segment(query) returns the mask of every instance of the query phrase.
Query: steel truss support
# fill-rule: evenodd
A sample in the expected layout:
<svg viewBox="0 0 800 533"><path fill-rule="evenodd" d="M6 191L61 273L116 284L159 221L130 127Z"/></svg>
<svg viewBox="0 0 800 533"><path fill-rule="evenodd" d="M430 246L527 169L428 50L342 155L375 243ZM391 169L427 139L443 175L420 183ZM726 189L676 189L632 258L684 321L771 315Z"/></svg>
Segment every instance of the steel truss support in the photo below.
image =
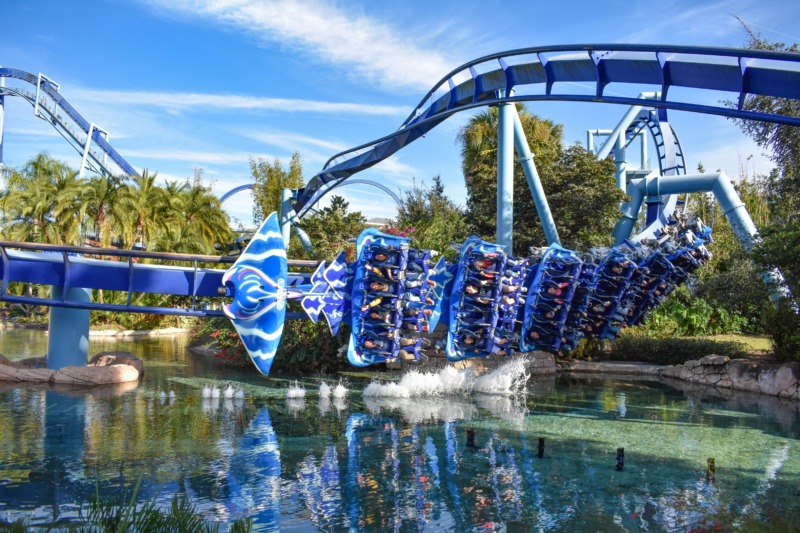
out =
<svg viewBox="0 0 800 533"><path fill-rule="evenodd" d="M731 181L724 172L709 174L684 175L679 177L659 176L629 180L626 193L631 197L630 201L622 205L622 215L613 232L615 243L619 244L630 236L642 206L646 198L650 197L688 193L712 192L719 203L735 234L746 252L750 251L758 239L758 231L744 204L738 195ZM769 288L771 299L775 302L789 295L779 271L762 272L762 278Z"/></svg>

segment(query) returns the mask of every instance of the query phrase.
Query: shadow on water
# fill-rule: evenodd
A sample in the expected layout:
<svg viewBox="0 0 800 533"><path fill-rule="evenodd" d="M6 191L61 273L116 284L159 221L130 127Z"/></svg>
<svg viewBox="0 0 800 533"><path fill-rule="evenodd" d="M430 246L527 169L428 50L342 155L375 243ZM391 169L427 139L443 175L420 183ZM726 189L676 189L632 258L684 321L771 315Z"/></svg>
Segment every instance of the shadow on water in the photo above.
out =
<svg viewBox="0 0 800 533"><path fill-rule="evenodd" d="M138 386L81 390L36 386L2 385L0 394L0 523L25 517L32 526L74 520L80 504L92 498L97 487L103 495L123 494L144 473L139 499L168 504L175 492L187 495L207 517L223 522L242 516L253 516L256 529L312 531L371 530L550 530L677 530L746 527L747 516L770 518L770 509L779 509L788 520L800 519L800 462L797 406L770 397L693 388L678 389L664 383L631 379L533 378L525 394L477 394L454 396L368 397L353 385L347 398L320 398L318 378L299 381L307 390L304 398L285 398L291 379L271 379L220 370L180 351L180 342L164 341L164 360L158 357L159 342L131 343L153 362ZM245 398L202 398L204 384L229 382L243 386ZM707 458L716 458L716 478L707 480ZM618 448L624 448L623 468L618 470Z"/></svg>

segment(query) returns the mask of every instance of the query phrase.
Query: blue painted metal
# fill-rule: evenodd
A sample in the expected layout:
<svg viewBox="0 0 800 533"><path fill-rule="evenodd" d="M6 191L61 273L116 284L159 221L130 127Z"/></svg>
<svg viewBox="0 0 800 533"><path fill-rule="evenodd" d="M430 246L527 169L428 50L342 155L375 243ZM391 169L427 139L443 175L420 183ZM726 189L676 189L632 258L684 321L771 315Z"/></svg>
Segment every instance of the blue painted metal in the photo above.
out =
<svg viewBox="0 0 800 533"><path fill-rule="evenodd" d="M35 87L35 92L11 86L0 86L0 96L19 96L34 106L36 116L40 116L49 122L79 153L83 153L86 146L92 140L100 151L111 159L119 170L109 167L104 161L104 156L90 149L86 161L94 171L104 175L117 175L121 172L128 176L138 175L134 168L113 148L103 136L102 131L97 128L92 129L90 123L79 114L59 92L59 86L45 76L32 74L18 69L8 68L0 68L0 78L7 80L17 80Z"/></svg>
<svg viewBox="0 0 800 533"><path fill-rule="evenodd" d="M630 184L632 196L632 200L626 204L626 221L638 204L641 205L641 198L650 195L674 195L685 193L712 192L718 201L736 236L746 251L750 250L758 237L758 231L750 216L727 175L722 172L682 176L678 179L667 177L659 177L631 180ZM770 290L770 297L775 302L789 295L780 272L775 271L762 272L762 278ZM624 229L630 224L625 224L621 227L615 228L615 239L625 238ZM635 243L645 237L641 234L632 239Z"/></svg>
<svg viewBox="0 0 800 533"><path fill-rule="evenodd" d="M504 103L499 105L498 122L497 167L497 189L496 202L497 206L496 223L496 240L499 245L504 247L508 254L513 253L513 204L514 184L513 175L514 153L514 125L515 111L513 103Z"/></svg>
<svg viewBox="0 0 800 533"><path fill-rule="evenodd" d="M522 167L547 240L549 244L560 244L560 240L556 226L534 161L534 157L530 150L518 113L514 106L514 140L519 162Z"/></svg>
<svg viewBox="0 0 800 533"><path fill-rule="evenodd" d="M245 251L223 277L222 281L233 301L223 306L223 310L235 327L253 362L261 373L268 374L280 341L286 313L286 300L289 295L287 287L288 266L277 216L274 212L265 221L251 240Z"/></svg>
<svg viewBox="0 0 800 533"><path fill-rule="evenodd" d="M220 197L220 203L223 203L231 197L236 194L243 191L253 189L254 185L252 184L245 184L233 188L225 193Z"/></svg>
<svg viewBox="0 0 800 533"><path fill-rule="evenodd" d="M643 84L652 87L661 94L659 99L647 102L650 106L800 126L800 118L772 113L758 113L746 110L741 106L749 94L788 98L800 97L800 58L798 54L722 48L650 45L596 44L528 48L484 56L455 69L432 88L396 132L333 156L298 197L293 209L301 218L330 187L382 161L417 139L457 112L510 101L532 101L553 100L641 105L641 100L637 96ZM669 97L671 87L681 87L707 91L728 91L741 104L731 109L721 103L699 104L678 101ZM595 84L594 94L588 95L569 91L587 84ZM636 90L635 95L620 95L627 83ZM608 95L603 91L609 83L615 83L615 95ZM498 91L510 92L514 88L520 89L512 96L500 97Z"/></svg>
<svg viewBox="0 0 800 533"><path fill-rule="evenodd" d="M47 368L56 370L69 366L86 366L88 358L90 311L84 308L73 308L51 307L49 321L47 358ZM91 301L92 297L91 290L83 288L74 287L65 289L55 285L52 289L52 300L67 300L76 304L84 304Z"/></svg>
<svg viewBox="0 0 800 533"><path fill-rule="evenodd" d="M491 354L494 347L494 334L498 319L498 305L501 295L498 285L498 280L506 261L506 256L501 245L486 242L475 236L470 236L462 246L451 294L450 298L449 323L446 355L449 361L460 361L468 358L485 357ZM466 284L474 279L478 286L487 285L482 305L476 305L467 300ZM473 261L478 261L483 265L479 273L473 267ZM460 341L468 335L473 341L468 344Z"/></svg>
<svg viewBox="0 0 800 533"><path fill-rule="evenodd" d="M289 217L289 213L292 209L291 204L294 194L293 189L283 188L281 194L280 229L284 245L284 247L288 248L290 240L291 223Z"/></svg>
<svg viewBox="0 0 800 533"><path fill-rule="evenodd" d="M400 348L399 339L396 334L390 336L386 333L399 332L402 320L402 302L406 292L405 283L400 281L400 273L405 271L407 264L410 239L385 234L374 228L367 228L359 235L356 245L357 260L352 291L351 334L347 355L350 363L358 367L394 360ZM384 251L394 251L397 259L385 267L387 272L391 269L395 281L391 281L387 275L382 275L380 283L386 283L386 290L373 291L370 284L376 281L368 268L368 263L384 268L366 254L373 247L377 247ZM395 312L390 312L389 317L395 319L384 324L374 325L368 319L368 312L385 302L395 305ZM372 349L366 348L364 342L368 339L374 340L380 344Z"/></svg>

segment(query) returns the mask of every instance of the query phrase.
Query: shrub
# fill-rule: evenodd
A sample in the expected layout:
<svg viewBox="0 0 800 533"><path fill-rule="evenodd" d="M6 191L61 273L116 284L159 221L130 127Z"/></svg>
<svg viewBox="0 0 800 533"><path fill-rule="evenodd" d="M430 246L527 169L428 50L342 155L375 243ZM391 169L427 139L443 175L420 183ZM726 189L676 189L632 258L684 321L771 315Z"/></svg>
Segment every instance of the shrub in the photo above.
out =
<svg viewBox="0 0 800 533"><path fill-rule="evenodd" d="M792 304L784 300L776 307L769 307L766 312L766 323L765 328L767 333L772 339L772 346L775 359L782 362L795 361L800 361L800 317Z"/></svg>
<svg viewBox="0 0 800 533"><path fill-rule="evenodd" d="M273 371L304 374L322 372L333 372L343 367L344 359L338 352L339 347L347 342L350 330L344 325L336 338L331 334L325 321L321 319L317 325L308 320L290 320L285 323L280 345L272 367ZM254 368L245 348L231 322L225 317L217 317L204 321L193 333L190 341L192 345L211 344L215 351L214 357L222 364L241 367Z"/></svg>
<svg viewBox="0 0 800 533"><path fill-rule="evenodd" d="M600 352L593 354L605 359L616 360L646 362L666 365L679 364L689 360L696 360L709 354L726 355L733 358L745 355L745 345L741 343L732 341L716 341L708 339L692 338L680 338L658 339L632 335L625 335L611 343L610 351Z"/></svg>

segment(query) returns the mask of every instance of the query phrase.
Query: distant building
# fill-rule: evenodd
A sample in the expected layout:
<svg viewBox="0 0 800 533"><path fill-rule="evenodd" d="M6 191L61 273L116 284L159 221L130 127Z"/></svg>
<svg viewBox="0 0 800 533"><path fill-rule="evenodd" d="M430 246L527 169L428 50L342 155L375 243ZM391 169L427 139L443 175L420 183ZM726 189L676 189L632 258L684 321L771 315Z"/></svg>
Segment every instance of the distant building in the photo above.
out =
<svg viewBox="0 0 800 533"><path fill-rule="evenodd" d="M387 227L391 224L391 219L379 217L375 217L367 220L366 225L372 227L374 227L378 229L382 229Z"/></svg>

